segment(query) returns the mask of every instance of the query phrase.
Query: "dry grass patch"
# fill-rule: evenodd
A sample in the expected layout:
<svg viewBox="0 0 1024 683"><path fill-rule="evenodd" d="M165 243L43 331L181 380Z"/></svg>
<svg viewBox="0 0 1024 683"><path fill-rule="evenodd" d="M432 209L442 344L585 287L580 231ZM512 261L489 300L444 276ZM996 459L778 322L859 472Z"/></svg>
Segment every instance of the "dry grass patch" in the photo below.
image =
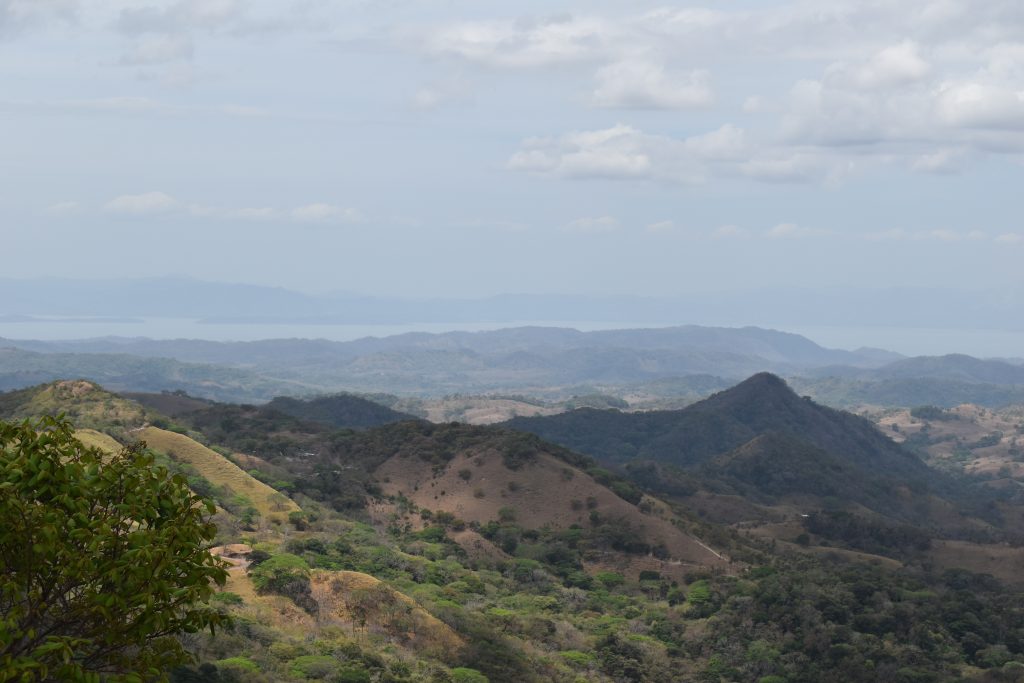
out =
<svg viewBox="0 0 1024 683"><path fill-rule="evenodd" d="M529 402L502 398L473 397L471 398L449 398L424 401L423 406L428 420L435 423L443 423L455 421L476 425L496 424L520 416L527 417L552 415L564 412L564 408L540 405Z"/></svg>
<svg viewBox="0 0 1024 683"><path fill-rule="evenodd" d="M88 447L95 448L112 455L120 453L124 447L119 442L109 435L90 429L81 429L74 431L75 438Z"/></svg>
<svg viewBox="0 0 1024 683"><path fill-rule="evenodd" d="M368 574L349 571L314 571L312 575L312 593L320 607L319 622L322 627L333 622L351 629L356 636L361 632L370 632L386 636L412 646L417 650L434 652L446 659L465 645L464 641L452 628L429 613L413 599Z"/></svg>
<svg viewBox="0 0 1024 683"><path fill-rule="evenodd" d="M190 465L200 475L216 486L228 486L234 493L247 497L263 518L285 520L290 512L301 510L296 503L271 487L257 480L236 465L219 454L183 435L153 427L148 427L137 432L138 438L146 442L149 447L170 457L176 461Z"/></svg>
<svg viewBox="0 0 1024 683"><path fill-rule="evenodd" d="M977 573L989 574L1008 583L1018 585L1024 584L1024 548L995 544L979 544L962 541L942 540L935 541L929 555L939 566L946 569L955 568L964 569Z"/></svg>

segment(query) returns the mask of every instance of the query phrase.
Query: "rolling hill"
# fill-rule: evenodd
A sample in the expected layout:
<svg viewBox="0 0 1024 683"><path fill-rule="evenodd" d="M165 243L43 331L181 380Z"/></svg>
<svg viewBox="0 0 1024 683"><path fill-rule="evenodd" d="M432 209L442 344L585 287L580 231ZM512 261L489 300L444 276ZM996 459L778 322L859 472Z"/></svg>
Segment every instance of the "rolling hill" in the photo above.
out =
<svg viewBox="0 0 1024 683"><path fill-rule="evenodd" d="M397 411L364 398L349 394L337 394L303 399L287 397L276 397L265 406L267 410L276 411L303 420L321 423L334 428L361 429L397 422L417 419L415 416Z"/></svg>
<svg viewBox="0 0 1024 683"><path fill-rule="evenodd" d="M996 509L991 495L932 470L919 457L882 434L873 423L862 417L822 406L796 394L778 377L763 373L681 410L641 413L583 410L547 417L513 419L505 424L586 454L612 466L624 467L634 480L721 522L756 521L761 524L780 515L800 521L798 514L814 509L847 510L864 519L887 520L886 524L909 524L954 537L1004 533L996 529L1004 518Z"/></svg>
<svg viewBox="0 0 1024 683"><path fill-rule="evenodd" d="M267 377L247 369L179 361L170 358L148 357L122 353L44 353L6 346L0 341L0 391L19 389L70 377L77 377L99 383L115 391L153 392L183 390L197 396L218 400L247 401L262 401L281 394L303 395L323 391L323 387Z"/></svg>
<svg viewBox="0 0 1024 683"><path fill-rule="evenodd" d="M978 571L1019 583L1021 550L1012 544L945 538L892 517L918 507L929 520L956 517L947 502L895 482L917 470L913 463L888 467L898 458L857 418L818 406L788 390L778 378L763 374L682 411L667 411L652 422L603 424L615 411L576 410L572 418L605 435L622 426L619 443L661 459L629 462L653 473L654 484L673 478L672 499L652 495L581 454L508 428L406 421L359 429L338 429L265 407L225 405L160 394L145 407L82 381L60 382L0 396L0 415L21 418L62 410L92 425L79 432L86 441L110 449L131 438L145 438L166 463L177 463L204 491L235 485L249 504L261 499L277 515L285 501L302 504L275 524L255 525L243 519L244 506L223 507L214 518L222 544L215 552L232 563L228 582L210 601L236 619L232 632L188 637L197 664L169 671L171 683L344 681L557 683L692 680L781 681L1012 680L1016 658L1024 658L1018 590ZM649 438L672 415L677 429ZM717 524L716 505L736 523ZM326 417L346 413L328 401ZM240 470L220 455L229 449ZM650 415L617 413L637 421ZM157 403L175 415L157 415ZM752 523L747 510L764 514Z"/></svg>

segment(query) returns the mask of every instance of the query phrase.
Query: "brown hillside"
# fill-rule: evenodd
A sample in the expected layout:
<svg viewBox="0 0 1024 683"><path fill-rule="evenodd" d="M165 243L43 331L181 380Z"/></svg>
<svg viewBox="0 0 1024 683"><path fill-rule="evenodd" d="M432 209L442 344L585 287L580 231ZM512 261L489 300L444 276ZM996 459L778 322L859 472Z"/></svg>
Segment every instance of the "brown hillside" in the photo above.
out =
<svg viewBox="0 0 1024 683"><path fill-rule="evenodd" d="M312 575L312 594L320 606L319 623L321 627L334 624L350 628L355 632L367 631L383 635L419 651L429 651L445 660L465 645L460 636L447 625L423 609L416 601L368 574L350 571L315 571Z"/></svg>
<svg viewBox="0 0 1024 683"><path fill-rule="evenodd" d="M513 471L506 466L500 453L490 450L467 450L457 455L442 468L437 469L429 461L397 454L381 465L376 473L387 495L404 495L420 508L449 512L465 521L483 523L498 519L500 510L507 508L513 510L517 523L525 528L567 528L574 524L589 526L591 513L595 512L605 518L626 520L651 545L664 544L672 560L693 565L716 566L725 564L727 560L695 538L674 526L665 508L651 501L652 514L648 514L613 493L584 472L546 453L537 453L535 458Z"/></svg>
<svg viewBox="0 0 1024 683"><path fill-rule="evenodd" d="M323 628L339 627L355 636L373 634L418 652L431 654L445 660L464 647L465 642L452 628L429 613L416 601L374 577L360 572L316 570L311 575L312 594L319 607L318 615L312 616L298 607L288 598L274 594L259 595L246 572L251 547L242 543L213 548L212 553L230 562L229 575L225 590L240 596L244 602L243 612L268 626L295 637L304 637Z"/></svg>

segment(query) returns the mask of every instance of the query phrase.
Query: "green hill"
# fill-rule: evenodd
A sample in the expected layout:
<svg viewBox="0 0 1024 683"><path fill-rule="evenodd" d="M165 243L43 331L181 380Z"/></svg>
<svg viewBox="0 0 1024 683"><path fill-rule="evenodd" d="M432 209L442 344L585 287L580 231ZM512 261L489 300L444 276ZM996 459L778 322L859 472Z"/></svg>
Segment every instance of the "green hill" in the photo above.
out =
<svg viewBox="0 0 1024 683"><path fill-rule="evenodd" d="M622 464L638 458L665 462L681 467L695 467L771 431L791 434L858 467L883 469L895 475L921 478L927 476L928 469L920 460L881 434L870 421L852 414L819 405L794 393L781 378L762 372L737 385L681 410L627 413L611 410L579 410L552 416L514 419L506 423L508 427L528 432L609 463Z"/></svg>
<svg viewBox="0 0 1024 683"><path fill-rule="evenodd" d="M277 397L268 403L266 407L299 419L322 423L334 428L362 429L407 420L418 419L414 416L397 411L367 399L351 394L336 394L305 399L286 397Z"/></svg>

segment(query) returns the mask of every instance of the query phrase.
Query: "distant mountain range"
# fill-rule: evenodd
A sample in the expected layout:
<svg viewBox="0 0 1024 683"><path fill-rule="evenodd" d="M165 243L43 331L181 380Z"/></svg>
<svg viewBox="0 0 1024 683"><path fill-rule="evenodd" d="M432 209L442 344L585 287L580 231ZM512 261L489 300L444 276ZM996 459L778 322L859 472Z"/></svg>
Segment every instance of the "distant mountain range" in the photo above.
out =
<svg viewBox="0 0 1024 683"><path fill-rule="evenodd" d="M561 328L526 327L487 332L416 333L346 342L295 339L246 342L104 338L81 341L30 341L0 340L0 345L41 353L84 354L121 354L152 358L170 358L180 362L215 364L255 373L270 379L330 391L344 390L425 394L534 390L581 385L618 385L705 373L733 379L764 370L796 374L807 368L830 365L871 368L899 355L874 350L846 351L826 349L798 335L752 327L722 328L686 326L662 329L585 332Z"/></svg>
<svg viewBox="0 0 1024 683"><path fill-rule="evenodd" d="M132 338L101 338L76 341L0 340L0 389L18 388L69 376L94 380L121 391L183 390L195 396L220 400L263 402L277 396L305 396L340 392L386 393L416 396L515 393L559 401L600 394L625 400L639 408L678 407L726 387L747 376L766 371L788 377L799 392L840 408L859 405L904 406L931 404L947 407L967 402L993 407L1024 402L1024 366L1001 360L984 360L962 355L907 358L881 349L838 350L825 348L800 335L754 327L735 328L682 326L667 328L582 332L568 328L523 327L484 332L415 333L345 342L299 339L234 342Z"/></svg>
<svg viewBox="0 0 1024 683"><path fill-rule="evenodd" d="M919 327L971 329L1024 329L1024 289L976 292L922 288L855 289L851 288L783 288L701 292L684 296L597 296L511 293L479 298L391 298L340 292L313 295L275 287L202 281L184 278L163 277L138 279L77 280L50 278L27 279L0 279L0 317L15 321L17 316L72 316L192 318L221 323L357 324L493 322L497 323L577 321L673 324L689 320L731 325L740 320L760 325L793 326L807 325Z"/></svg>
<svg viewBox="0 0 1024 683"><path fill-rule="evenodd" d="M900 359L882 366L874 368L847 366L829 366L816 369L809 374L819 377L841 377L851 379L874 380L928 379L980 384L990 384L1006 386L1024 385L1024 366L1001 360L983 360L961 354L951 354L942 356L925 356Z"/></svg>

